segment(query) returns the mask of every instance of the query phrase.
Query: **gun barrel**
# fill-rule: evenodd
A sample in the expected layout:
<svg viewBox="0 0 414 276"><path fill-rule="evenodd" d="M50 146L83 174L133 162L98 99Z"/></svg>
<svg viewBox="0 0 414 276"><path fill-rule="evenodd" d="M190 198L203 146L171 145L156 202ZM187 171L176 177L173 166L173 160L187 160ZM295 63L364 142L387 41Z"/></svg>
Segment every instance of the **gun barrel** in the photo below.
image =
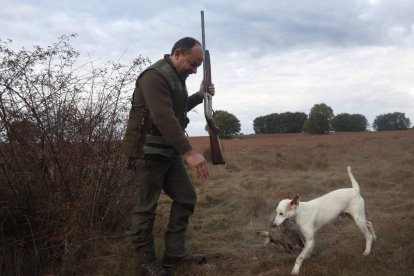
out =
<svg viewBox="0 0 414 276"><path fill-rule="evenodd" d="M204 11L201 11L201 19L202 35L202 39L203 59L203 71L204 91L204 95L205 111L208 106L206 106L206 103L211 102L211 99L209 99L208 88L210 86L211 82L211 73L210 74L207 72L211 72L209 67L210 67L210 59L208 51L206 51L205 34L204 13ZM207 82L208 77L210 79L210 83Z"/></svg>
<svg viewBox="0 0 414 276"><path fill-rule="evenodd" d="M204 55L205 55L204 63L205 67L204 72L204 89L205 87L204 101L205 109L204 107L205 112L205 116L207 120L212 119L212 97L208 92L208 87L211 86L212 82L211 75L211 70L210 55L208 50L206 50Z"/></svg>

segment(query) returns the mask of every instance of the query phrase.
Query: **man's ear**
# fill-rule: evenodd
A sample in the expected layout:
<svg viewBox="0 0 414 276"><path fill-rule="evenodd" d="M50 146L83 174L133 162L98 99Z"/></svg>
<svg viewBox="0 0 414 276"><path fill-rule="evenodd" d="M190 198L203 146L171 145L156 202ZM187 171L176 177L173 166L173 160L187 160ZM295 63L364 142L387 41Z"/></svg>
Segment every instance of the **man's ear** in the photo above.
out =
<svg viewBox="0 0 414 276"><path fill-rule="evenodd" d="M178 59L179 56L182 55L182 50L179 48L177 48L173 53L171 56L176 59Z"/></svg>
<svg viewBox="0 0 414 276"><path fill-rule="evenodd" d="M296 206L296 208L299 204L299 195L296 195L290 203L291 206Z"/></svg>

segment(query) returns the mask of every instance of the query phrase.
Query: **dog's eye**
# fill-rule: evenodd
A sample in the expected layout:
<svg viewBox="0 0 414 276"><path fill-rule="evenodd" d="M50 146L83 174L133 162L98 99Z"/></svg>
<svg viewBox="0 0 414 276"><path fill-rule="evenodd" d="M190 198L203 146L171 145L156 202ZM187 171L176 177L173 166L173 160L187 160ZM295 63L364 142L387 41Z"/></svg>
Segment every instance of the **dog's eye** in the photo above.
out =
<svg viewBox="0 0 414 276"><path fill-rule="evenodd" d="M279 215L282 216L285 214L281 212L280 211Z"/></svg>

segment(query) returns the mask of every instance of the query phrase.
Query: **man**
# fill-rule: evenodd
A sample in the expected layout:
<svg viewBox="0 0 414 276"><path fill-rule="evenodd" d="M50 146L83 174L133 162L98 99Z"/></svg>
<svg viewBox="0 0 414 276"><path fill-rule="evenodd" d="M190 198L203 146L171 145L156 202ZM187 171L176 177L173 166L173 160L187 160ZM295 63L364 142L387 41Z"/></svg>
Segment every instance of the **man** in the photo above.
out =
<svg viewBox="0 0 414 276"><path fill-rule="evenodd" d="M200 42L191 37L186 37L176 42L170 54L144 70L137 79L126 132L123 142L123 151L129 158L129 167L135 170L137 191L137 200L132 219L132 241L141 263L140 268L144 275L172 275L171 268L185 261L193 261L197 263L205 263L207 259L204 255L191 253L186 247L185 240L185 234L188 224L189 216L193 213L196 201L196 193L185 168L183 160L187 163L188 167L201 179L207 179L209 175L208 167L203 156L194 151L185 133L185 129L189 121L186 115L188 111L203 101L204 95L204 88L202 83L199 91L188 97L185 81L190 74L195 74L203 61L203 52ZM165 250L161 266L155 257L153 230L156 209L161 189L173 200L171 207L169 220L165 234ZM207 90L214 96L214 85Z"/></svg>

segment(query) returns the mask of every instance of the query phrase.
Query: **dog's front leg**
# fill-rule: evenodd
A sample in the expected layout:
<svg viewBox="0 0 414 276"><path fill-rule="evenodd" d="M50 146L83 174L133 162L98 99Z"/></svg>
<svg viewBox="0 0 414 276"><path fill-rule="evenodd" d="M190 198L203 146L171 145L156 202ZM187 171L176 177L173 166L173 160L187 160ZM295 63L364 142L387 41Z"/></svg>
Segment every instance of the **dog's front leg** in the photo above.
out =
<svg viewBox="0 0 414 276"><path fill-rule="evenodd" d="M310 238L306 238L305 245L305 247L304 248L296 259L296 261L291 273L292 275L296 275L299 274L299 271L302 264L303 260L309 256L313 249L314 245L314 238L312 237Z"/></svg>

